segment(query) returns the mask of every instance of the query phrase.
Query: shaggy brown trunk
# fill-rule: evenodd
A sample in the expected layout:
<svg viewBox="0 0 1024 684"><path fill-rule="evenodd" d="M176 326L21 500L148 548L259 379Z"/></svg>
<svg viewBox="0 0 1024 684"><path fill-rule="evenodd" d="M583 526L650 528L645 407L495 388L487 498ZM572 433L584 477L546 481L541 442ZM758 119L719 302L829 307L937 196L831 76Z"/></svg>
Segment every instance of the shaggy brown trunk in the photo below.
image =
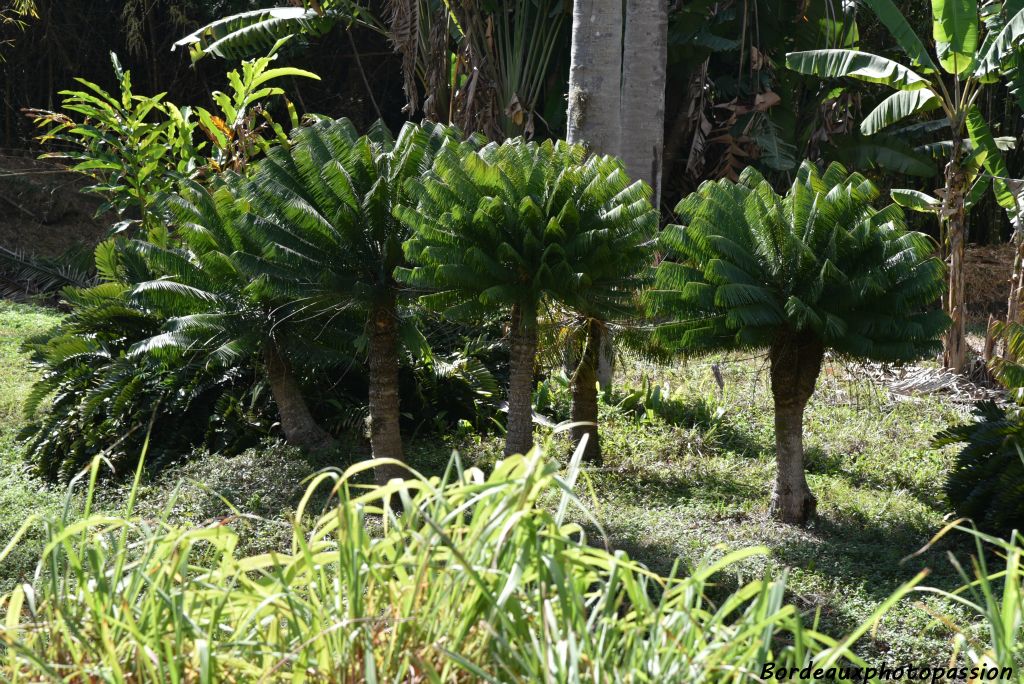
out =
<svg viewBox="0 0 1024 684"><path fill-rule="evenodd" d="M952 321L943 341L943 362L945 367L956 373L961 373L966 365L967 350L965 332L966 308L964 277L966 228L964 198L966 179L959 162L961 145L955 135L951 161L946 165L945 178L945 191L943 199L942 214L946 221L949 246L949 286L945 308Z"/></svg>
<svg viewBox="0 0 1024 684"><path fill-rule="evenodd" d="M304 450L313 451L333 448L336 444L334 438L317 424L310 412L298 382L287 360L273 341L268 341L264 348L264 360L267 379L274 399L278 409L282 430L288 443Z"/></svg>
<svg viewBox="0 0 1024 684"><path fill-rule="evenodd" d="M805 408L812 394L821 368L824 350L820 341L812 336L791 335L778 340L769 350L771 385L774 402L777 472L771 499L770 513L784 523L804 525L815 515L816 501L807 484L804 471L803 416Z"/></svg>
<svg viewBox="0 0 1024 684"><path fill-rule="evenodd" d="M377 306L371 313L368 348L369 382L369 428L372 457L404 461L400 429L400 401L398 387L399 366L398 361L398 342L397 317L393 300ZM378 484L386 484L390 479L404 477L406 473L401 466L391 464L375 467L375 479Z"/></svg>
<svg viewBox="0 0 1024 684"><path fill-rule="evenodd" d="M614 377L616 361L614 345L614 339L610 331L605 331L605 334L601 335L599 343L596 348L597 355L596 366L596 375L597 381L602 391L609 392L612 388Z"/></svg>
<svg viewBox="0 0 1024 684"><path fill-rule="evenodd" d="M992 359L995 354L995 349L997 338L997 334L998 322L991 313L988 319L982 357L986 368L987 368Z"/></svg>
<svg viewBox="0 0 1024 684"><path fill-rule="evenodd" d="M1013 238L1013 243L1015 247L1014 257L1010 282L1011 283L1010 294L1008 299L1007 318L1008 323L1020 323L1021 296L1024 291L1024 239L1019 235L1019 231L1015 231Z"/></svg>
<svg viewBox="0 0 1024 684"><path fill-rule="evenodd" d="M512 310L510 336L510 376L508 398L508 416L505 455L526 454L533 446L532 399L537 336L536 328L523 312L519 305L514 305Z"/></svg>
<svg viewBox="0 0 1024 684"><path fill-rule="evenodd" d="M589 463L600 465L603 461L598 430L598 414L597 369L599 361L600 348L603 337L601 327L597 322L591 321L588 325L587 338L582 355L572 375L571 388L572 398L571 421L587 424L574 426L572 432L574 444L578 445L585 434L589 436L583 455L583 460Z"/></svg>

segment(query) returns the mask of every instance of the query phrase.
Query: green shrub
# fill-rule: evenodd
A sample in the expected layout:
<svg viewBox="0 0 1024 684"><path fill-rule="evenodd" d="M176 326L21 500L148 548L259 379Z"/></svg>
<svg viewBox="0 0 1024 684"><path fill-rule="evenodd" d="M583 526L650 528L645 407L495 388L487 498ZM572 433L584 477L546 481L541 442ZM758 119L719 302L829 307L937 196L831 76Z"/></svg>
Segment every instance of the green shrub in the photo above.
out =
<svg viewBox="0 0 1024 684"><path fill-rule="evenodd" d="M1013 529L1024 530L1024 422L1019 409L1003 407L991 402L983 402L974 409L975 422L949 428L936 437L935 446L964 443L947 477L945 491L957 514L970 519L982 530L1008 536Z"/></svg>
<svg viewBox="0 0 1024 684"><path fill-rule="evenodd" d="M973 422L951 427L935 436L935 446L963 444L947 477L944 490L957 514L970 519L980 530L1008 537L1013 529L1024 530L1024 365L1015 360L1024 357L1024 325L1010 324L1000 330L1007 343L1006 355L992 360L992 371L997 380L1010 391L1010 397L1017 405L1002 406L989 401L976 404Z"/></svg>
<svg viewBox="0 0 1024 684"><path fill-rule="evenodd" d="M6 682L58 676L66 680L113 681L439 681L680 681L755 680L765 662L792 667L814 661L826 667L843 656L859 662L848 646L870 626L864 625L841 644L803 626L800 611L784 602L786 576L750 581L716 604L705 596L718 572L759 552L752 548L723 556L714 549L692 573L661 578L623 554L591 546L581 526L563 522L583 449L578 449L566 474L538 451L499 462L490 477L453 459L442 478L411 477L379 488L356 483L374 462L361 463L342 474L324 471L313 479L294 516L290 552L241 557L239 533L230 519L199 526L173 524L166 511L156 518L136 513L131 495L124 515L92 515L88 505L78 521L51 516L44 520L48 544L39 560L41 571L34 583L16 588L2 599L0 675ZM311 496L329 490L334 499L321 516L309 517ZM99 465L96 461L85 500L90 502ZM541 498L560 502L555 512L538 504ZM899 597L899 593L881 606L873 621ZM0 558L19 546L16 538Z"/></svg>
<svg viewBox="0 0 1024 684"><path fill-rule="evenodd" d="M238 364L211 365L187 349L160 357L131 354L133 347L159 333L168 320L167 309L145 306L131 295L135 283L156 277L163 272L146 258L138 243L110 240L98 246L96 264L105 281L91 288L65 288L62 296L70 311L53 331L27 339L24 347L40 376L26 400L25 410L30 421L19 436L27 442L27 453L41 474L52 480L68 480L88 464L97 453L102 453L121 471L131 472L152 421L151 466L160 467L183 456L199 443L231 452L253 443L269 427L264 400L252 392L254 370Z"/></svg>

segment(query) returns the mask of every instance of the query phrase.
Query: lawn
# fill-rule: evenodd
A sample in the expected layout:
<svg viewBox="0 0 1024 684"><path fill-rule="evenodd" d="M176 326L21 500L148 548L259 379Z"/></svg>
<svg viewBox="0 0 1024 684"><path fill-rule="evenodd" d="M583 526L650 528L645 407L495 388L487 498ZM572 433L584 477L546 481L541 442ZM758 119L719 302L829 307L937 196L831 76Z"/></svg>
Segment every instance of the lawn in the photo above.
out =
<svg viewBox="0 0 1024 684"><path fill-rule="evenodd" d="M960 582L945 554L948 550L965 560L972 548L962 537L948 537L928 552L904 561L942 527L949 510L941 486L953 453L929 448L931 435L951 422L965 419L969 407L936 396L895 399L840 362L829 362L810 407L806 428L809 482L818 499L819 519L804 531L776 523L766 516L773 471L772 421L764 360L726 357L682 362L667 368L637 362L625 364L614 397L602 405L606 467L587 471L578 491L588 510L575 515L589 528L593 543L602 543L602 536L658 571L669 572L677 559L687 565L734 548L763 544L769 554L743 566L744 573L788 573L792 600L825 631L838 636L868 618L883 599L922 568L932 568L924 584L951 589ZM228 512L220 493L240 509L263 517L247 537L254 548L275 546L288 536L279 524L302 491L301 479L323 464L310 464L288 449L271 446L230 459L207 454L145 483L141 505L156 510L171 505L175 519L202 521ZM18 348L26 336L43 331L58 319L54 311L0 302L0 535L4 542L29 514L57 507L63 495L29 476L14 438L23 419L19 409L33 376ZM952 613L951 606L922 593L900 603L858 647L866 657L891 663L944 663L952 651L952 632L932 615ZM409 447L412 464L427 472L440 468L455 448L470 462L486 466L500 455L501 437L460 434L442 440L420 438ZM0 565L0 591L32 571L30 544ZM564 390L550 380L551 413L556 416L565 406ZM553 453L569 454L565 437L553 438ZM107 492L104 505L117 507L121 489ZM720 388L711 364L717 362L723 383Z"/></svg>

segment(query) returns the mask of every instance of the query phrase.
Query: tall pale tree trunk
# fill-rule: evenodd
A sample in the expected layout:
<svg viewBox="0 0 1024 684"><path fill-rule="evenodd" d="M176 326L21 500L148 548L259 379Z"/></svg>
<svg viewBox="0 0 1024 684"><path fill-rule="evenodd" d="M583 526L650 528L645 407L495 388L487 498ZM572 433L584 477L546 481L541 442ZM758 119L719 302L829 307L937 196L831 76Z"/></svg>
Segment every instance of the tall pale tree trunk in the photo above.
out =
<svg viewBox="0 0 1024 684"><path fill-rule="evenodd" d="M369 428L372 457L404 461L400 425L399 371L398 352L398 322L394 300L380 304L372 311L369 323L368 360L369 372ZM389 464L375 468L375 479L378 484L386 484L390 479L403 477L407 474L399 465Z"/></svg>
<svg viewBox="0 0 1024 684"><path fill-rule="evenodd" d="M622 0L574 0L567 119L567 139L570 143L583 144L597 154L618 154L621 125L620 116L623 17Z"/></svg>
<svg viewBox="0 0 1024 684"><path fill-rule="evenodd" d="M652 189L652 204L658 209L660 202L664 130L667 53L667 0L625 0L625 23L623 47L620 115L622 126L619 154L632 178L644 180Z"/></svg>
<svg viewBox="0 0 1024 684"><path fill-rule="evenodd" d="M769 351L771 386L774 403L777 471L771 498L770 513L784 523L803 525L815 516L817 501L808 486L804 472L803 417L806 406L812 394L821 368L824 352L823 344L816 337L804 335L788 335L775 342Z"/></svg>
<svg viewBox="0 0 1024 684"><path fill-rule="evenodd" d="M512 310L510 332L510 375L508 397L508 413L505 455L526 454L533 446L532 398L535 360L537 345L537 334L536 321L529 318L536 315L532 312L526 312L518 305L514 305Z"/></svg>
<svg viewBox="0 0 1024 684"><path fill-rule="evenodd" d="M311 451L330 449L336 445L334 438L321 427L312 416L290 364L274 341L266 341L263 354L266 376L273 397L277 406L282 430L288 443L301 449Z"/></svg>
<svg viewBox="0 0 1024 684"><path fill-rule="evenodd" d="M623 52L623 0L574 0L567 119L567 141L574 144L582 144L595 154L620 155L623 130L623 121L621 117ZM612 365L611 338L606 336L600 358L608 360L598 364L598 378L603 389L610 386L614 370Z"/></svg>
<svg viewBox="0 0 1024 684"><path fill-rule="evenodd" d="M587 339L581 356L578 360L571 376L571 392L572 396L571 419L573 423L586 423L572 428L573 442L578 445L585 434L589 436L583 455L583 461L597 465L602 464L602 456L598 426L598 391L597 393L599 357L603 334L601 323L592 320L587 323Z"/></svg>
<svg viewBox="0 0 1024 684"><path fill-rule="evenodd" d="M949 245L949 285L945 306L946 313L951 317L951 324L943 340L943 362L945 367L956 373L961 373L966 366L967 350L965 331L966 319L966 304L964 274L965 264L966 230L965 201L966 177L960 162L960 143L958 135L953 135L954 140L951 158L945 169L945 188L942 206L942 216L945 221Z"/></svg>
<svg viewBox="0 0 1024 684"><path fill-rule="evenodd" d="M667 43L667 0L574 0L567 121L567 139L570 143L583 144L594 153L620 156L632 178L646 181L653 189L652 202L657 209L660 203L663 149ZM610 388L614 373L614 340L610 334L603 334L595 346L597 354L596 379L603 390ZM593 409L589 406L573 407L574 413L591 413L596 422L596 394ZM581 400L589 403L591 388L582 388ZM597 432L595 427L590 442L598 450ZM594 457L601 459L599 450Z"/></svg>

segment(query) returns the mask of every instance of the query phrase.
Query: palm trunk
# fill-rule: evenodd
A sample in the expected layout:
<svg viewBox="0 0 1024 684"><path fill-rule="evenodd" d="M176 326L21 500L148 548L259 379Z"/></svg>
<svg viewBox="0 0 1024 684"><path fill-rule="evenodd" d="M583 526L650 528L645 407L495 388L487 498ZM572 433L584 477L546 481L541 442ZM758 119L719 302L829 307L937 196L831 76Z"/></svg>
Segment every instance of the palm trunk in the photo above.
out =
<svg viewBox="0 0 1024 684"><path fill-rule="evenodd" d="M632 178L644 180L652 189L652 204L657 209L660 205L665 106L667 51L667 17L668 3L664 0L626 0L622 71L622 92L619 116L623 122L619 154Z"/></svg>
<svg viewBox="0 0 1024 684"><path fill-rule="evenodd" d="M371 314L368 346L370 439L372 457L404 461L400 427L400 400L398 388L399 378L397 317L394 301L378 305ZM399 465L389 464L375 468L375 479L378 484L386 484L390 479L403 477L406 473Z"/></svg>
<svg viewBox="0 0 1024 684"><path fill-rule="evenodd" d="M966 316L966 304L964 279L966 228L964 198L966 179L960 164L960 146L956 135L954 135L954 147L945 174L945 191L942 212L947 222L947 232L949 244L949 286L945 308L952 321L943 341L943 362L945 367L956 373L961 373L966 365L967 351L965 332Z"/></svg>
<svg viewBox="0 0 1024 684"><path fill-rule="evenodd" d="M514 305L512 311L510 337L510 376L508 398L508 414L505 455L526 454L533 446L532 400L535 360L537 344L537 333L535 323L527 318L533 313L524 312L519 305Z"/></svg>
<svg viewBox="0 0 1024 684"><path fill-rule="evenodd" d="M1024 234L1022 234L1022 228L1019 224L1021 217L1013 220L1014 228L1012 239L1015 248L1010 283L1010 293L1008 298L1006 324L1021 323L1021 300L1024 295ZM1008 344L1004 335L1003 344L1003 357L1010 361L1017 361L1011 357Z"/></svg>
<svg viewBox="0 0 1024 684"><path fill-rule="evenodd" d="M602 391L608 392L611 390L614 378L616 357L615 359L614 338L610 331L605 331L605 334L601 335L599 344L596 349L598 357L597 360L597 381Z"/></svg>
<svg viewBox="0 0 1024 684"><path fill-rule="evenodd" d="M771 382L774 403L777 470L771 501L770 510L773 516L785 523L803 525L815 516L816 499L808 487L804 471L803 416L805 408L813 392L823 359L823 347L818 338L792 335L784 337L772 345L769 353Z"/></svg>
<svg viewBox="0 0 1024 684"><path fill-rule="evenodd" d="M622 0L574 0L573 9L572 39L567 118L567 140L572 143L585 144L591 151L602 154L615 154L619 153L622 49Z"/></svg>
<svg viewBox="0 0 1024 684"><path fill-rule="evenodd" d="M264 348L264 360L267 379L278 410L282 430L288 443L301 449L311 451L330 449L336 445L334 438L322 428L318 424L310 412L298 382L287 360L273 341L268 341Z"/></svg>
<svg viewBox="0 0 1024 684"><path fill-rule="evenodd" d="M588 423L571 428L574 443L578 445L585 435L589 435L582 459L589 463L599 465L603 462L598 429L598 415L597 368L599 364L600 348L603 337L601 327L597 322L591 321L588 325L586 345L582 355L572 375L571 387L572 399L571 422Z"/></svg>

